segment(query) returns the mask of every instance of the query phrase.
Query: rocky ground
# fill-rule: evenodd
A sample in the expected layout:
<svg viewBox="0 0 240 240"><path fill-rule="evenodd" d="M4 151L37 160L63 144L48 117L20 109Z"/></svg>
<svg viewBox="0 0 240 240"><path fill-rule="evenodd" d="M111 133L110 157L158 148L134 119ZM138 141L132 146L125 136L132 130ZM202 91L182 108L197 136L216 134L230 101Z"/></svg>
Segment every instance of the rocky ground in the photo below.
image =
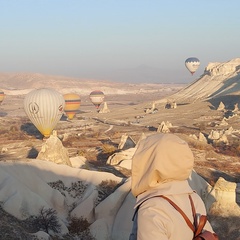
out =
<svg viewBox="0 0 240 240"><path fill-rule="evenodd" d="M194 135L198 136L200 132L207 136L212 130L223 129L227 129L231 126L235 129L239 129L239 116L228 119L228 126L221 126L220 123L226 112L216 110L216 107L208 102L184 103L179 104L176 109L165 109L165 102L156 104L157 111L153 113L146 113L147 109L152 107L152 103L164 97L156 94L149 95L144 93L139 95L133 94L126 95L108 96L107 103L110 112L100 114L87 97L82 99L80 110L72 121L68 120L64 115L56 127L59 136L63 138L63 143L68 149L70 157L76 156L78 154L85 154L93 164L106 168L105 164L109 155L116 151L122 135L127 133L136 143L140 138L143 133L147 135L157 131L158 126L164 121L173 124L169 131L179 135L189 142L195 156L195 170L211 183L215 183L219 176L223 176L227 180L236 182L240 182L239 169L239 161L240 151L238 134L231 138L232 143L234 147L215 145L202 143L189 136ZM0 122L1 126L0 135L1 152L0 156L1 160L28 158L35 158L41 148L43 140L42 136L30 121L23 110L23 96L8 96L8 103L3 103L0 108L1 109ZM114 148L101 151L103 146L110 148L111 144Z"/></svg>

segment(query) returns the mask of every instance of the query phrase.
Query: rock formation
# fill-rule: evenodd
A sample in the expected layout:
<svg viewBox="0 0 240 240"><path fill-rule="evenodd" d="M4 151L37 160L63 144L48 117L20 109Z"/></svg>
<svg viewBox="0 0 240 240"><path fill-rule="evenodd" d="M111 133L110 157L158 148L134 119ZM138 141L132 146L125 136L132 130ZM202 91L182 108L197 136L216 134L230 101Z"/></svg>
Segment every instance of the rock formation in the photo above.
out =
<svg viewBox="0 0 240 240"><path fill-rule="evenodd" d="M225 119L224 117L219 125L223 126L227 126L228 124L228 123Z"/></svg>
<svg viewBox="0 0 240 240"><path fill-rule="evenodd" d="M237 71L237 68L240 64L240 59L238 58L237 58L225 63L214 62L216 63L209 63L207 67L205 69L205 73L208 73L209 75L214 77L215 76L232 74Z"/></svg>
<svg viewBox="0 0 240 240"><path fill-rule="evenodd" d="M236 190L237 184L234 182L230 182L225 180L224 178L220 177L215 184L213 189L216 202L213 203L210 209L210 213L212 214L221 212L221 216L232 216L237 215L235 216L240 216L240 208L236 202Z"/></svg>
<svg viewBox="0 0 240 240"><path fill-rule="evenodd" d="M98 112L101 113L106 113L110 112L110 111L107 105L107 102L104 102L103 108Z"/></svg>
<svg viewBox="0 0 240 240"><path fill-rule="evenodd" d="M136 145L135 141L129 136L127 134L123 134L120 141L119 146L118 144L118 149L124 150L135 147Z"/></svg>
<svg viewBox="0 0 240 240"><path fill-rule="evenodd" d="M168 127L164 121L159 125L159 126L157 130L157 132L162 133L169 133L170 131Z"/></svg>
<svg viewBox="0 0 240 240"><path fill-rule="evenodd" d="M234 131L233 127L232 126L230 127L227 129L226 129L224 133L227 135L231 135ZM238 132L237 130L236 132Z"/></svg>
<svg viewBox="0 0 240 240"><path fill-rule="evenodd" d="M124 151L118 152L117 152L110 156L107 161L107 164L115 166L121 164L122 167L129 169L131 169L132 156L133 156L136 150L136 148L131 148Z"/></svg>
<svg viewBox="0 0 240 240"><path fill-rule="evenodd" d="M187 86L171 96L173 98L177 100L177 102L192 102L196 100L206 100L213 99L216 97L225 96L229 96L233 92L239 92L240 86L238 83L240 79L239 70L240 72L240 58L236 58L226 62L218 63L220 62L213 63L209 63L205 70L203 75L192 84Z"/></svg>
<svg viewBox="0 0 240 240"><path fill-rule="evenodd" d="M204 134L200 132L199 135L198 141L199 140L201 142L203 142L207 144L208 143L207 139L204 135Z"/></svg>
<svg viewBox="0 0 240 240"><path fill-rule="evenodd" d="M219 111L224 111L225 110L225 106L223 102L221 101L219 104L218 108L216 109Z"/></svg>
<svg viewBox="0 0 240 240"><path fill-rule="evenodd" d="M151 114L156 113L158 110L155 105L155 101L154 103L153 101L152 106L151 108L147 108L145 111L146 113Z"/></svg>
<svg viewBox="0 0 240 240"><path fill-rule="evenodd" d="M238 104L237 102L234 106L233 112L238 112L239 111Z"/></svg>
<svg viewBox="0 0 240 240"><path fill-rule="evenodd" d="M166 109L173 109L177 108L177 104L174 100L173 102L167 102L167 104L165 106Z"/></svg>
<svg viewBox="0 0 240 240"><path fill-rule="evenodd" d="M37 159L39 159L53 162L59 164L64 164L70 166L72 166L70 161L67 149L63 146L61 141L60 140L57 136L56 132L53 132L53 135L50 136L43 145L40 152L38 154Z"/></svg>
<svg viewBox="0 0 240 240"><path fill-rule="evenodd" d="M188 136L194 139L194 140L198 140L198 138L195 134L191 134Z"/></svg>
<svg viewBox="0 0 240 240"><path fill-rule="evenodd" d="M227 137L224 131L224 130L219 131L215 130L211 130L210 135L209 133L208 139L213 140L214 143L223 143L227 145L229 144L228 138Z"/></svg>
<svg viewBox="0 0 240 240"><path fill-rule="evenodd" d="M236 190L237 184L233 182L226 181L224 178L220 177L214 186L213 193L215 197L215 201L212 205L209 212L209 219L211 220L211 224L213 228L221 237L221 239L229 239L229 238L239 240L240 238L239 218L240 214L240 208L236 201Z"/></svg>
<svg viewBox="0 0 240 240"><path fill-rule="evenodd" d="M173 127L172 123L171 123L168 121L166 121L166 126L169 128Z"/></svg>

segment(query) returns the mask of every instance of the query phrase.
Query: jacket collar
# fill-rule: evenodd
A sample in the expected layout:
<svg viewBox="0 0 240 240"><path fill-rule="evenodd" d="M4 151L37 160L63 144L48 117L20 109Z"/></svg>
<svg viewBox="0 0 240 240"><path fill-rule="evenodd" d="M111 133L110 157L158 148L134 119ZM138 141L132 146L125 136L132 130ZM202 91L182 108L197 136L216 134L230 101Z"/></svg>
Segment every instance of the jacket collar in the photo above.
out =
<svg viewBox="0 0 240 240"><path fill-rule="evenodd" d="M139 205L144 201L155 196L160 195L166 195L164 196L171 195L186 194L194 192L190 186L189 185L187 180L183 180L185 181L173 181L164 183L158 186L157 188L151 189L138 195L137 198L136 204L134 208L135 208Z"/></svg>

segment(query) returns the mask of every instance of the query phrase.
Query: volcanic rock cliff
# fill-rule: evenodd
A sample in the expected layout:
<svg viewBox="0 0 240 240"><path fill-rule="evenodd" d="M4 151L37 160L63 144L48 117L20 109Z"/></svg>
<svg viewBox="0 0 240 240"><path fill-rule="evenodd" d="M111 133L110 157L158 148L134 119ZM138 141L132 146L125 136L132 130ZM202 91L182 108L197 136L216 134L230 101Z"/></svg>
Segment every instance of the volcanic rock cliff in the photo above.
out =
<svg viewBox="0 0 240 240"><path fill-rule="evenodd" d="M205 69L203 74L195 81L178 92L176 94L172 95L172 99L178 102L190 102L198 100L206 100L211 102L218 101L224 101L228 103L234 101L234 103L239 103L240 101L239 95L240 91L240 58L236 58L231 60L227 62L219 63L220 62L213 63L209 63Z"/></svg>

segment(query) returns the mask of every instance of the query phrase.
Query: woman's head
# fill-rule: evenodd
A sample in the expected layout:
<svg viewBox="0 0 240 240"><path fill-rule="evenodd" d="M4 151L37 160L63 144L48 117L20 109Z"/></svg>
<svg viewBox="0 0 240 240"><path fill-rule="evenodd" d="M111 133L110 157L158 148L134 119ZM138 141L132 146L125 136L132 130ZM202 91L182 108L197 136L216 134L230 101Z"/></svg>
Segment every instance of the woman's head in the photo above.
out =
<svg viewBox="0 0 240 240"><path fill-rule="evenodd" d="M134 196L136 196L150 189L155 188L161 184L165 182L173 181L186 180L190 175L193 168L194 158L191 150L186 142L177 136L173 134L154 134L144 139L140 142L138 147L133 157L132 162L132 192Z"/></svg>

